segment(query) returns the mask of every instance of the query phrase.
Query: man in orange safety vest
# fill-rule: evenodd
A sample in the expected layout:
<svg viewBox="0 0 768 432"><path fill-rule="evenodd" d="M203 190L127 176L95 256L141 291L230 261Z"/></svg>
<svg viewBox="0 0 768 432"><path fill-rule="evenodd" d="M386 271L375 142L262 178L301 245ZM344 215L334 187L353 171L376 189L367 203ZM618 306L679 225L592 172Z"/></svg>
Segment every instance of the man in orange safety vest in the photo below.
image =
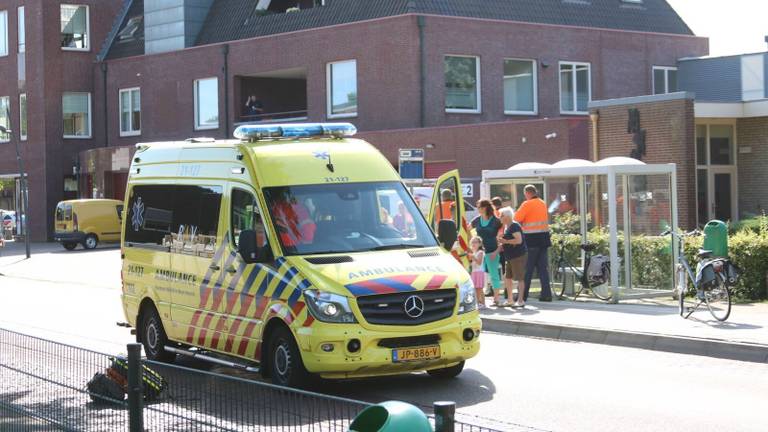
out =
<svg viewBox="0 0 768 432"><path fill-rule="evenodd" d="M552 300L548 266L548 249L551 245L550 232L548 218L548 208L545 202L539 197L536 186L528 184L523 188L526 200L515 213L514 219L521 224L528 253L525 276L525 287L524 300L527 300L529 287L533 276L534 270L538 270L539 279L541 284L541 293L538 300L548 302Z"/></svg>

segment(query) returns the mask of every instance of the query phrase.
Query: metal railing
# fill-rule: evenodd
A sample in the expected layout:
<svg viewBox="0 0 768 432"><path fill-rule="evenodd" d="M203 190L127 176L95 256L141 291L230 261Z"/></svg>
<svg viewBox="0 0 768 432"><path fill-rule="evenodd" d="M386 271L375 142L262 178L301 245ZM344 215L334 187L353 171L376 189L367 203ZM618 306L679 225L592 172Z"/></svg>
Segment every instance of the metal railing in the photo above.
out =
<svg viewBox="0 0 768 432"><path fill-rule="evenodd" d="M182 366L154 362L140 359L140 345L128 344L127 377L127 398L113 399L90 393L85 385L95 375L114 365L112 356L7 330L0 329L0 431L60 431L278 431L346 432L357 415L371 404L365 402L277 386L249 379L253 375L230 376ZM435 414L431 419L438 432L496 432L496 430L454 420L454 404L435 403ZM144 365L164 377L167 387L156 400L145 403L141 373Z"/></svg>

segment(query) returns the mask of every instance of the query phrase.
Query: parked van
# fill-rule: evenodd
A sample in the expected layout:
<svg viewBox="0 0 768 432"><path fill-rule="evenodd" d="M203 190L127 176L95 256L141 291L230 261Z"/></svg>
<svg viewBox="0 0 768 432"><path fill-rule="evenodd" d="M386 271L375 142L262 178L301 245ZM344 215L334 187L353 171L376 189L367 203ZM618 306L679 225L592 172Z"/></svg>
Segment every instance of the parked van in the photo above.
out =
<svg viewBox="0 0 768 432"><path fill-rule="evenodd" d="M122 246L123 308L150 360L172 361L177 354L201 356L207 351L230 356L242 366L258 363L262 374L281 385L301 386L315 374L326 378L349 378L426 371L437 377L454 377L462 371L465 360L478 354L481 325L472 283L466 269L448 252L459 241L462 213L453 220L436 221L437 238L390 163L370 144L350 137L356 132L352 124L242 125L234 132L239 141L189 140L185 142L138 144L128 180ZM438 187L460 191L458 171L441 177ZM402 207L401 221L382 216Z"/></svg>
<svg viewBox="0 0 768 432"><path fill-rule="evenodd" d="M62 243L63 247L68 250L73 250L81 243L85 249L94 249L101 242L107 243L120 241L122 219L123 201L108 199L79 199L59 202L55 212L55 240Z"/></svg>

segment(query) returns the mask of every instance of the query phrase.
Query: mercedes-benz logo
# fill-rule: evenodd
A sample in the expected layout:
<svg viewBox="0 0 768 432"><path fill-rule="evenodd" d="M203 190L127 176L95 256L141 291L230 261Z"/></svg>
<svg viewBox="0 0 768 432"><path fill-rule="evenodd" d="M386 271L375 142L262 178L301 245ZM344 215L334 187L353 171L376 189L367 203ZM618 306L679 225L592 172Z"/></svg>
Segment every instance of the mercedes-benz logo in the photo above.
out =
<svg viewBox="0 0 768 432"><path fill-rule="evenodd" d="M405 299L404 306L404 310L407 315L412 318L419 318L424 312L425 307L424 302L419 296L413 295Z"/></svg>

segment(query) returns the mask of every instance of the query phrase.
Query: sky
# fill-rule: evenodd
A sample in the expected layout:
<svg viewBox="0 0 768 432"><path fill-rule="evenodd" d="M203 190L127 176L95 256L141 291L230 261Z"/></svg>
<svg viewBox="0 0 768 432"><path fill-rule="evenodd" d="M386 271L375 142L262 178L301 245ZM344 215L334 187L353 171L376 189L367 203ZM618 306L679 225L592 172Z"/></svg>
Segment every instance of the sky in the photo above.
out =
<svg viewBox="0 0 768 432"><path fill-rule="evenodd" d="M735 54L761 52L768 51L768 45L765 41L765 36L768 36L768 0L666 0L671 4L697 36L710 37L710 55L717 56Z"/></svg>

